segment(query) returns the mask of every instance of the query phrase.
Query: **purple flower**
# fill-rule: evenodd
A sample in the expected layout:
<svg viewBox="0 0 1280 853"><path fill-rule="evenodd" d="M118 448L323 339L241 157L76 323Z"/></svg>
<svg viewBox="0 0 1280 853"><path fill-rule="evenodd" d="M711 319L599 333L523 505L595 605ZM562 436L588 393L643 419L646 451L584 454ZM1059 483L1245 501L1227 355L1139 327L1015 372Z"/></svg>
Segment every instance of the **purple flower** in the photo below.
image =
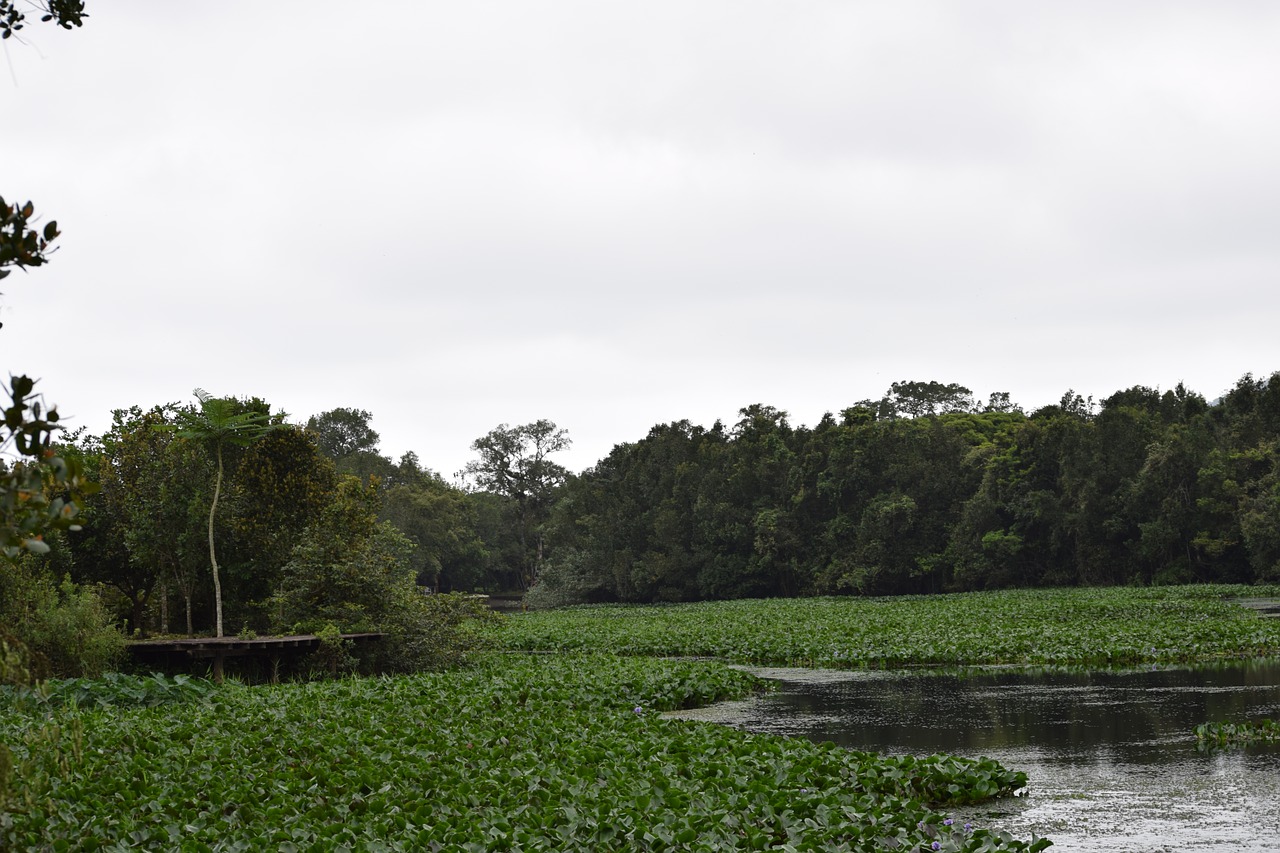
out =
<svg viewBox="0 0 1280 853"><path fill-rule="evenodd" d="M943 825L945 826L949 826L953 825L954 821L952 818L948 818L943 821Z"/></svg>
<svg viewBox="0 0 1280 853"><path fill-rule="evenodd" d="M931 849L936 851L940 850L941 846L939 842L935 841L931 844Z"/></svg>
<svg viewBox="0 0 1280 853"><path fill-rule="evenodd" d="M644 713L644 709L640 706L636 706L633 711L636 715L640 715Z"/></svg>

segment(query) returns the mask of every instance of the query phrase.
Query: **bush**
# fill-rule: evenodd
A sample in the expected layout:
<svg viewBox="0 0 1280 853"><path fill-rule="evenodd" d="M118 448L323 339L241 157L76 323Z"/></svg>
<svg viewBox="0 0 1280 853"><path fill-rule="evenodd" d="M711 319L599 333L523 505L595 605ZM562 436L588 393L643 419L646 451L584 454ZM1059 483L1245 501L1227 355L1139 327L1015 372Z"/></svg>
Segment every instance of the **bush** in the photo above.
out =
<svg viewBox="0 0 1280 853"><path fill-rule="evenodd" d="M329 530L309 528L294 549L290 561L283 567L281 582L273 601L275 629L312 632L332 623L342 632L376 631L384 615L395 607L402 589L416 589L416 582L408 561L414 545L388 523L378 524L362 538L350 541Z"/></svg>
<svg viewBox="0 0 1280 853"><path fill-rule="evenodd" d="M336 640L324 645L323 637L358 632L382 632L388 635L382 642L356 650L362 671L413 672L448 668L464 662L467 654L482 642L472 623L500 618L479 599L459 594L427 594L418 585L409 559L414 545L387 522L375 525L364 538L348 542L323 529L309 529L283 570L281 584L273 601L277 630L318 633L323 643L310 662L313 670L332 675L353 669L350 644Z"/></svg>
<svg viewBox="0 0 1280 853"><path fill-rule="evenodd" d="M581 551L572 550L559 559L547 564L536 583L525 595L524 602L529 609L544 610L583 604L603 603L616 598L598 571L594 571L590 564L590 558Z"/></svg>
<svg viewBox="0 0 1280 853"><path fill-rule="evenodd" d="M0 633L0 685L29 685L32 680L30 669L30 654L24 643L11 635Z"/></svg>
<svg viewBox="0 0 1280 853"><path fill-rule="evenodd" d="M343 639L340 630L330 622L316 632L319 642L318 648L307 657L306 662L311 677L336 677L340 674L355 671L358 662L352 653L353 641Z"/></svg>
<svg viewBox="0 0 1280 853"><path fill-rule="evenodd" d="M386 619L382 628L388 635L376 654L375 662L380 669L393 672L413 672L447 669L465 664L470 653L487 645L488 641L478 629L486 622L495 623L503 618L488 607L482 598L459 593L439 594L426 594L414 589Z"/></svg>
<svg viewBox="0 0 1280 853"><path fill-rule="evenodd" d="M27 556L12 562L0 561L0 620L30 655L26 662L29 677L94 677L117 666L124 656L125 639L113 624L96 588L76 585L67 577L59 584L46 572L39 558ZM10 642L8 653L22 654Z"/></svg>

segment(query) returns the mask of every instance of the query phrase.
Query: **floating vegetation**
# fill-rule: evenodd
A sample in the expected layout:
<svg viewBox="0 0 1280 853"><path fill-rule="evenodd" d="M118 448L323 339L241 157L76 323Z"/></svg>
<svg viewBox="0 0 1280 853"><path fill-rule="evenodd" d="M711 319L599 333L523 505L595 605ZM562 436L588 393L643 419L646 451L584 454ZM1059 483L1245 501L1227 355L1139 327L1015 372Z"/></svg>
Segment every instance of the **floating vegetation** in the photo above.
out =
<svg viewBox="0 0 1280 853"><path fill-rule="evenodd" d="M947 757L876 756L830 745L663 718L660 712L747 694L759 687L755 678L719 663L592 656L494 656L475 669L404 677L256 687L227 684L195 702L151 706L83 703L34 710L0 709L0 740L12 745L10 795L0 828L0 849L356 850L549 850L1040 851L1049 845L954 821L945 809L1014 793L1027 779L993 761ZM74 744L56 755L23 738L34 727L75 729Z"/></svg>
<svg viewBox="0 0 1280 853"><path fill-rule="evenodd" d="M1245 745L1255 743L1280 743L1280 721L1269 719L1236 723L1226 722L1203 723L1195 727L1194 731L1198 744L1204 747L1219 748Z"/></svg>
<svg viewBox="0 0 1280 853"><path fill-rule="evenodd" d="M205 697L216 689L213 682L183 674L172 676L156 673L146 676L136 676L117 673L107 673L98 678L83 678L45 681L35 687L0 687L0 708L4 703L15 707L106 706L111 705L148 707L165 704L185 702Z"/></svg>
<svg viewBox="0 0 1280 853"><path fill-rule="evenodd" d="M1254 587L1196 586L1186 587L1028 590L886 598L825 598L730 601L661 606L587 606L517 615L502 627L502 642L510 648L545 651L612 651L620 654L706 656L751 665L824 667L849 669L993 665L1121 667L1280 655L1280 619L1267 619L1229 600L1230 595L1259 594Z"/></svg>

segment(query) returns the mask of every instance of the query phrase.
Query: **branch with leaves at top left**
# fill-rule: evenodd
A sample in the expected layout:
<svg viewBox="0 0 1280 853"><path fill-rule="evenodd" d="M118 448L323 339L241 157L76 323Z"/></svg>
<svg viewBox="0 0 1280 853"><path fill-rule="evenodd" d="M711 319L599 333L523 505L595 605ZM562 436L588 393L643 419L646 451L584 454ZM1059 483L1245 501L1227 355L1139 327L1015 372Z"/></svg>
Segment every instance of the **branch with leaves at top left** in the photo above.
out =
<svg viewBox="0 0 1280 853"><path fill-rule="evenodd" d="M43 3L34 2L29 4L42 13L39 19L43 22L53 22L68 30L83 25L83 18L88 16L84 11L84 0L47 0ZM14 0L0 0L0 39L8 39L25 26L25 14L15 6Z"/></svg>
<svg viewBox="0 0 1280 853"><path fill-rule="evenodd" d="M0 556L13 561L23 553L44 554L50 550L43 537L50 530L79 530L76 520L79 510L77 501L98 490L97 484L87 481L79 458L59 456L54 449L54 437L60 430L56 408L44 410L38 395L33 394L35 381L26 376L11 377L9 392L10 401L4 410L4 422L0 432Z"/></svg>

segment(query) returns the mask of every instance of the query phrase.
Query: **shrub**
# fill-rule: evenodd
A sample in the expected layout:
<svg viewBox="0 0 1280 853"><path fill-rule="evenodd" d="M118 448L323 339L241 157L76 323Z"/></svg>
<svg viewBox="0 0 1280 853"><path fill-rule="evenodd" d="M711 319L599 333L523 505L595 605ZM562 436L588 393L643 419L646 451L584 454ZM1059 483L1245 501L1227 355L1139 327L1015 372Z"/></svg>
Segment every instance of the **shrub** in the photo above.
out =
<svg viewBox="0 0 1280 853"><path fill-rule="evenodd" d="M29 661L29 651L21 641L11 635L0 633L0 685L27 685L32 682Z"/></svg>
<svg viewBox="0 0 1280 853"><path fill-rule="evenodd" d="M607 602L614 597L607 584L591 566L589 555L576 549L570 551L558 560L548 563L535 584L524 597L524 603L529 609L544 610L583 604Z"/></svg>
<svg viewBox="0 0 1280 853"><path fill-rule="evenodd" d="M353 642L343 639L339 629L331 623L316 631L319 642L318 648L307 657L307 665L312 677L335 677L340 674L355 671L358 661L352 653Z"/></svg>
<svg viewBox="0 0 1280 853"><path fill-rule="evenodd" d="M503 618L490 609L481 598L460 593L426 594L414 589L386 619L382 628L388 635L376 653L375 663L379 669L394 672L415 672L447 669L465 664L470 653L486 646L488 641L478 629L485 623L496 623Z"/></svg>
<svg viewBox="0 0 1280 853"><path fill-rule="evenodd" d="M125 639L113 624L96 587L75 585L68 577L58 584L45 570L38 557L25 556L13 562L0 561L0 621L29 652L28 675L35 678L96 676L116 666L124 657ZM13 654L16 648L10 643L8 653Z"/></svg>
<svg viewBox="0 0 1280 853"><path fill-rule="evenodd" d="M417 584L409 557L414 545L387 522L377 524L363 539L347 543L326 530L309 530L284 568L282 582L274 601L278 629L304 632L313 631L322 637L322 645L311 664L330 675L353 668L349 645L323 644L327 631L335 638L343 632L382 632L388 635L381 643L358 649L361 670L407 672L444 669L464 662L467 653L482 644L471 623L499 618L479 599L459 594L427 594Z"/></svg>

